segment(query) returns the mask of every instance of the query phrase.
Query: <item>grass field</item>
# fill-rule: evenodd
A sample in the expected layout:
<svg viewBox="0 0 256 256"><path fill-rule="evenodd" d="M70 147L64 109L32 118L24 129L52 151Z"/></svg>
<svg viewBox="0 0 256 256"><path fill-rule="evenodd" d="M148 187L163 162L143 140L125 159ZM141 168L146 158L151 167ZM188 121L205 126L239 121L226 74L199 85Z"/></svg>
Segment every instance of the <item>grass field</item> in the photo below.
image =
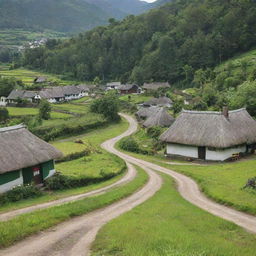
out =
<svg viewBox="0 0 256 256"><path fill-rule="evenodd" d="M127 184L113 189L107 193L78 201L50 208L19 216L9 221L0 223L0 247L5 247L10 245L28 236L51 227L57 224L76 216L82 215L94 210L105 206L115 202L130 195L136 191L140 188L147 182L148 178L147 174L145 172L138 168L138 173L135 179Z"/></svg>
<svg viewBox="0 0 256 256"><path fill-rule="evenodd" d="M5 77L14 77L19 80L22 80L25 85L32 85L35 78L39 76L47 77L48 81L59 83L57 84L62 85L67 85L74 84L74 81L70 81L64 80L61 79L61 76L50 74L39 71L34 71L23 68L22 68L11 70L8 69L8 66L4 65L0 65L0 76Z"/></svg>
<svg viewBox="0 0 256 256"><path fill-rule="evenodd" d="M30 108L12 107L7 107L8 111L10 116L14 116L19 117L17 116L33 115L37 115L39 113L39 109L37 108ZM64 113L54 112L55 111L51 112L51 118L54 119L63 119L72 117L72 115Z"/></svg>
<svg viewBox="0 0 256 256"><path fill-rule="evenodd" d="M216 217L200 209L181 198L175 187L174 183L170 177L164 176L164 182L163 187L157 192L155 196L136 208L112 221L105 226L99 233L93 245L93 249L92 256L176 256L251 256L255 255L256 245L256 236L248 233L236 225Z"/></svg>
<svg viewBox="0 0 256 256"><path fill-rule="evenodd" d="M70 112L80 114L84 114L89 112L89 106L80 104L81 105L69 103L65 103L63 104L57 104L53 105L53 111L54 109Z"/></svg>
<svg viewBox="0 0 256 256"><path fill-rule="evenodd" d="M107 140L120 134L126 130L128 126L127 121L123 120L119 123L110 125L104 128L96 129L84 135L73 137L75 138L69 138L66 140L53 142L52 145L59 149L66 155L83 151L88 148L92 151L90 155L72 161L66 162L61 163L56 165L56 169L66 175L75 176L80 176L95 177L99 176L101 172L108 173L115 173L119 172L122 165L123 165L123 161L119 158L105 151L100 148L100 144ZM75 143L76 140L81 140L85 144Z"/></svg>

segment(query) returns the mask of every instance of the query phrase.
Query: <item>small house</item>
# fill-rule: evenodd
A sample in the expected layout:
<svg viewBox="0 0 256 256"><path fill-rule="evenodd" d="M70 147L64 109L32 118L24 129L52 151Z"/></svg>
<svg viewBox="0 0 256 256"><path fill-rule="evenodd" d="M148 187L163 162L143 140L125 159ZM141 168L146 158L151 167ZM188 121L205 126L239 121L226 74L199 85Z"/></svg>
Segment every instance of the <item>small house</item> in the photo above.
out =
<svg viewBox="0 0 256 256"><path fill-rule="evenodd" d="M1 96L0 99L0 106L2 106L2 107L7 105L7 97L3 96Z"/></svg>
<svg viewBox="0 0 256 256"><path fill-rule="evenodd" d="M151 107L142 107L137 111L135 115L138 116L136 117L142 120L144 120L149 117L155 114L156 114L159 109L159 107L153 106Z"/></svg>
<svg viewBox="0 0 256 256"><path fill-rule="evenodd" d="M57 103L62 102L66 99L65 98L64 92L62 87L51 87L53 88L48 88L42 89L39 93L39 94L42 99L46 99L48 102L53 103Z"/></svg>
<svg viewBox="0 0 256 256"><path fill-rule="evenodd" d="M106 90L112 90L116 89L117 91L118 87L122 86L121 85L121 82L110 82L112 83L107 83L106 88Z"/></svg>
<svg viewBox="0 0 256 256"><path fill-rule="evenodd" d="M148 101L143 103L143 106L148 107L154 106L163 107L171 108L173 104L172 100L170 98L163 96L164 97L154 98L153 98Z"/></svg>
<svg viewBox="0 0 256 256"><path fill-rule="evenodd" d="M158 89L167 88L167 89L170 88L170 84L167 82L161 83L163 82L156 82L154 83L144 83L142 87L144 89L142 90L149 91L157 91Z"/></svg>
<svg viewBox="0 0 256 256"><path fill-rule="evenodd" d="M26 100L31 103L36 102L41 99L41 98L38 92L34 91L20 90L15 89L11 91L11 92L7 98L7 103L16 103L20 100Z"/></svg>
<svg viewBox="0 0 256 256"><path fill-rule="evenodd" d="M46 83L47 82L47 78L45 77L39 76L41 77L37 77L34 79L34 83Z"/></svg>
<svg viewBox="0 0 256 256"><path fill-rule="evenodd" d="M6 192L16 186L31 183L40 184L55 173L54 164L54 159L62 157L62 153L49 144L40 139L27 130L25 126L21 125L14 126L2 128L0 128L0 193Z"/></svg>
<svg viewBox="0 0 256 256"><path fill-rule="evenodd" d="M79 97L89 96L89 94L91 90L89 86L90 85L80 84L82 85L77 85L77 89L78 88L80 92Z"/></svg>
<svg viewBox="0 0 256 256"><path fill-rule="evenodd" d="M174 123L175 119L169 114L168 114L166 109L164 108L159 108L154 114L147 118L145 122L143 123L143 127L148 128L156 126L165 127L169 127Z"/></svg>
<svg viewBox="0 0 256 256"><path fill-rule="evenodd" d="M241 109L230 111L225 107L222 112L206 111L189 111L183 110L176 120L166 132L161 135L160 139L167 143L167 150L166 151L168 155L175 155L192 158L206 160L224 161L232 157L233 154L242 153L249 153L254 151L256 147L256 122L245 109Z"/></svg>
<svg viewBox="0 0 256 256"><path fill-rule="evenodd" d="M141 93L141 90L139 86L135 84L128 84L124 85L118 86L118 90L120 94L130 94L134 93L136 94Z"/></svg>
<svg viewBox="0 0 256 256"><path fill-rule="evenodd" d="M63 89L63 93L65 98L65 100L72 100L80 98L80 92L81 92L79 88L80 87L78 87L74 85L67 85L69 86L65 86L61 89Z"/></svg>

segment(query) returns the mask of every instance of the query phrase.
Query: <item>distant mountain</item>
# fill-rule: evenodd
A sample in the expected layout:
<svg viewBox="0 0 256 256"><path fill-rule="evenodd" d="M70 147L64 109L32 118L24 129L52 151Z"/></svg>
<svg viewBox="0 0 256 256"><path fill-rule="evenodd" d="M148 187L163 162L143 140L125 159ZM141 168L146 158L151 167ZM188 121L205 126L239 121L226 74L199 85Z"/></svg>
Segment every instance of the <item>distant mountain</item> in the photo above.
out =
<svg viewBox="0 0 256 256"><path fill-rule="evenodd" d="M107 24L109 18L121 19L130 14L139 14L153 7L151 4L138 0L0 0L0 29L7 29L20 28L28 30L32 29L37 31L41 29L48 29L63 32L76 32L88 30L99 25Z"/></svg>

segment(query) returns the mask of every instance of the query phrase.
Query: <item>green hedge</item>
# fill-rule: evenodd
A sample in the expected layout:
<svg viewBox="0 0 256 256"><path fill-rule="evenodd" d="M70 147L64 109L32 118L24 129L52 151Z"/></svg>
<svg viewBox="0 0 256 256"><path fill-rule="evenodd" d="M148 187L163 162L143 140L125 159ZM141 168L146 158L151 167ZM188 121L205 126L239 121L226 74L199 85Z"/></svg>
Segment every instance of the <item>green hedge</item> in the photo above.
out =
<svg viewBox="0 0 256 256"><path fill-rule="evenodd" d="M115 173L104 173L104 171L101 172L99 177L85 177L87 176L81 177L76 177L66 176L60 173L57 173L45 181L46 188L50 190L60 190L73 188L87 186L93 184L99 183L105 181L106 181L116 176L121 174L126 170L126 166L125 166L121 168L119 172Z"/></svg>
<svg viewBox="0 0 256 256"><path fill-rule="evenodd" d="M98 120L96 121L88 124L87 122L83 123L80 123L76 125L75 126L73 122L59 126L51 127L41 127L33 129L32 128L32 133L33 133L37 136L46 141L50 141L63 136L77 135L85 132L89 130L104 126L108 124L108 121L104 120L100 121Z"/></svg>
<svg viewBox="0 0 256 256"><path fill-rule="evenodd" d="M43 193L43 192L38 188L33 185L21 185L16 187L15 187L11 190L5 193L1 194L0 195L0 205L3 205L10 202L14 202L33 197L38 197L44 194Z"/></svg>

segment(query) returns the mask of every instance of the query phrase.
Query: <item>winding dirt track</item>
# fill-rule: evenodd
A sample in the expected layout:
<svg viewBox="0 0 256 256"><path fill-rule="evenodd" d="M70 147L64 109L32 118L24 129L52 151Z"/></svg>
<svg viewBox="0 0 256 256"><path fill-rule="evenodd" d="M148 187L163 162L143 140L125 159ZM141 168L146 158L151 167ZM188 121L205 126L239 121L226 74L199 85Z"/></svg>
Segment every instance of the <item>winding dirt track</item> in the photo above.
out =
<svg viewBox="0 0 256 256"><path fill-rule="evenodd" d="M173 177L176 181L178 185L178 189L183 198L195 205L217 216L235 223L251 232L256 233L256 217L237 211L216 203L205 197L200 191L196 183L190 178L170 170L148 162L125 154L115 149L114 144L123 137L132 134L137 128L137 123L132 117L122 114L130 123L129 129L123 134L102 144L102 147L124 159L127 163L129 172L135 172L134 168L131 164L137 165L141 167L148 173L150 178L148 183L139 191L128 197L103 209L98 210L86 215L70 220L40 234L27 239L5 250L0 251L0 255L11 256L21 256L25 255L42 256L46 255L53 256L61 255L62 256L80 256L88 255L91 243L93 242L98 231L105 223L140 204L148 199L152 196L160 189L162 182L161 178L153 170L167 174Z"/></svg>

